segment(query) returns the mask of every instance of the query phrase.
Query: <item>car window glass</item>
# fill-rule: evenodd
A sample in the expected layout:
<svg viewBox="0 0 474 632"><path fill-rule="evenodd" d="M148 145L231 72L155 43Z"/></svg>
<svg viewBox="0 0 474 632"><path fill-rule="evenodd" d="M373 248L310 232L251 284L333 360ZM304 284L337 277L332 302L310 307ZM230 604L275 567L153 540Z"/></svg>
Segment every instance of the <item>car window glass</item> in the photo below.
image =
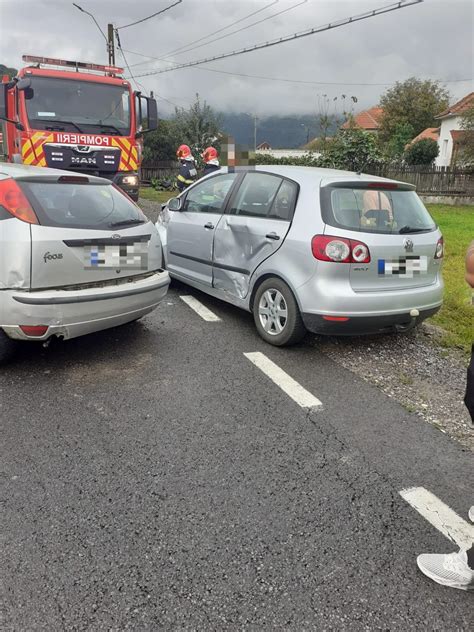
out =
<svg viewBox="0 0 474 632"><path fill-rule="evenodd" d="M273 219L278 219L291 221L293 215L297 194L297 185L293 182L284 179L275 197L268 216Z"/></svg>
<svg viewBox="0 0 474 632"><path fill-rule="evenodd" d="M282 182L282 178L273 175L262 173L247 173L232 204L231 213L236 215L262 217L268 216L272 207L273 202Z"/></svg>
<svg viewBox="0 0 474 632"><path fill-rule="evenodd" d="M226 196L237 174L228 174L216 176L206 180L190 189L186 196L183 209L185 212L208 213L222 213Z"/></svg>
<svg viewBox="0 0 474 632"><path fill-rule="evenodd" d="M53 226L91 228L107 230L119 222L136 221L147 222L146 218L138 206L131 201L124 193L111 184L102 185L42 182L30 182L22 181L20 184L30 201L38 216L41 225Z"/></svg>
<svg viewBox="0 0 474 632"><path fill-rule="evenodd" d="M414 191L340 188L333 188L330 197L330 205L323 203L323 211L325 215L325 221L329 224L365 232L392 233L399 233L400 229L427 230L433 230L435 225L428 212Z"/></svg>

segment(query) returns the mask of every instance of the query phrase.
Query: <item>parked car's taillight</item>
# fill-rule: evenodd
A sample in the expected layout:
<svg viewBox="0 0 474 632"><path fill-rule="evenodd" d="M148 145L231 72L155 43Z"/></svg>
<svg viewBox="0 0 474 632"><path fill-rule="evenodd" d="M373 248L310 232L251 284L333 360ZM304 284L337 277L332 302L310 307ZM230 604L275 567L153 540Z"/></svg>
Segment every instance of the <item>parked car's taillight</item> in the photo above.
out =
<svg viewBox="0 0 474 632"><path fill-rule="evenodd" d="M11 178L0 180L0 204L10 214L20 220L32 224L37 224L39 223L36 215L27 198L15 180Z"/></svg>
<svg viewBox="0 0 474 632"><path fill-rule="evenodd" d="M443 258L444 254L444 240L442 236L438 241L436 247L435 255L434 259L439 259Z"/></svg>
<svg viewBox="0 0 474 632"><path fill-rule="evenodd" d="M368 246L362 242L355 240L340 237L323 235L315 235L312 239L311 246L313 255L317 260L342 263L370 263L370 254Z"/></svg>

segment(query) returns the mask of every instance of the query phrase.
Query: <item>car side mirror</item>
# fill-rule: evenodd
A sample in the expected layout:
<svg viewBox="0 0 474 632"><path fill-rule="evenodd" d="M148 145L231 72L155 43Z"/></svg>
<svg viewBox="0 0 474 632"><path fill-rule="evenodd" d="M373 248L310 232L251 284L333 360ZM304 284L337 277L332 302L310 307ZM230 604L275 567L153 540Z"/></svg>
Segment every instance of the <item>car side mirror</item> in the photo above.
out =
<svg viewBox="0 0 474 632"><path fill-rule="evenodd" d="M179 198L171 198L168 202L167 204L170 211L181 211L182 209L182 200Z"/></svg>
<svg viewBox="0 0 474 632"><path fill-rule="evenodd" d="M18 81L16 85L16 88L20 91L25 90L31 87L31 78L27 77L28 78L23 78Z"/></svg>

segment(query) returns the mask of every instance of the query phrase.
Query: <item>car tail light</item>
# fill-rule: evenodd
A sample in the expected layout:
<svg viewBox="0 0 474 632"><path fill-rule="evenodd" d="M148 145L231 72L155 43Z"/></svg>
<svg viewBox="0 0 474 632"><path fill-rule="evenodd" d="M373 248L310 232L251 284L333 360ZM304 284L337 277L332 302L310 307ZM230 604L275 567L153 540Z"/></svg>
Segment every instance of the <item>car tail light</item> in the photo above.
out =
<svg viewBox="0 0 474 632"><path fill-rule="evenodd" d="M27 335L33 337L42 337L48 330L49 326L45 325L20 325L20 329Z"/></svg>
<svg viewBox="0 0 474 632"><path fill-rule="evenodd" d="M61 183L84 184L88 184L89 182L89 178L84 176L68 175L66 176L61 176L58 178L58 182Z"/></svg>
<svg viewBox="0 0 474 632"><path fill-rule="evenodd" d="M312 239L311 246L313 255L317 260L342 263L370 263L370 254L368 246L362 242L355 240L333 236L321 235L315 235Z"/></svg>
<svg viewBox="0 0 474 632"><path fill-rule="evenodd" d="M434 259L439 259L443 258L444 254L444 240L442 236L438 241L436 247L435 255Z"/></svg>
<svg viewBox="0 0 474 632"><path fill-rule="evenodd" d="M20 220L32 224L39 224L38 219L31 205L23 192L15 180L11 178L0 180L0 205L4 207L8 213Z"/></svg>

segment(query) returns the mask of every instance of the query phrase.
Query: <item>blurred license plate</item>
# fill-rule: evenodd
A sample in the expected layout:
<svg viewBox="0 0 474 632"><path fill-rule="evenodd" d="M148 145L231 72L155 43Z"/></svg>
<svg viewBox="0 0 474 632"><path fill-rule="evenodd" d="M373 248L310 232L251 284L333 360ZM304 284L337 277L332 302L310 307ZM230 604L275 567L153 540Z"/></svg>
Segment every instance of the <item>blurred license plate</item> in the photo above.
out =
<svg viewBox="0 0 474 632"><path fill-rule="evenodd" d="M428 257L424 256L406 256L393 259L378 259L378 274L388 276L392 275L401 278L412 278L415 276L427 273L428 269Z"/></svg>
<svg viewBox="0 0 474 632"><path fill-rule="evenodd" d="M89 244L84 247L84 265L85 269L97 269L95 268L108 269L128 268L135 269L147 269L148 265L148 241L138 241L131 243L105 244Z"/></svg>

